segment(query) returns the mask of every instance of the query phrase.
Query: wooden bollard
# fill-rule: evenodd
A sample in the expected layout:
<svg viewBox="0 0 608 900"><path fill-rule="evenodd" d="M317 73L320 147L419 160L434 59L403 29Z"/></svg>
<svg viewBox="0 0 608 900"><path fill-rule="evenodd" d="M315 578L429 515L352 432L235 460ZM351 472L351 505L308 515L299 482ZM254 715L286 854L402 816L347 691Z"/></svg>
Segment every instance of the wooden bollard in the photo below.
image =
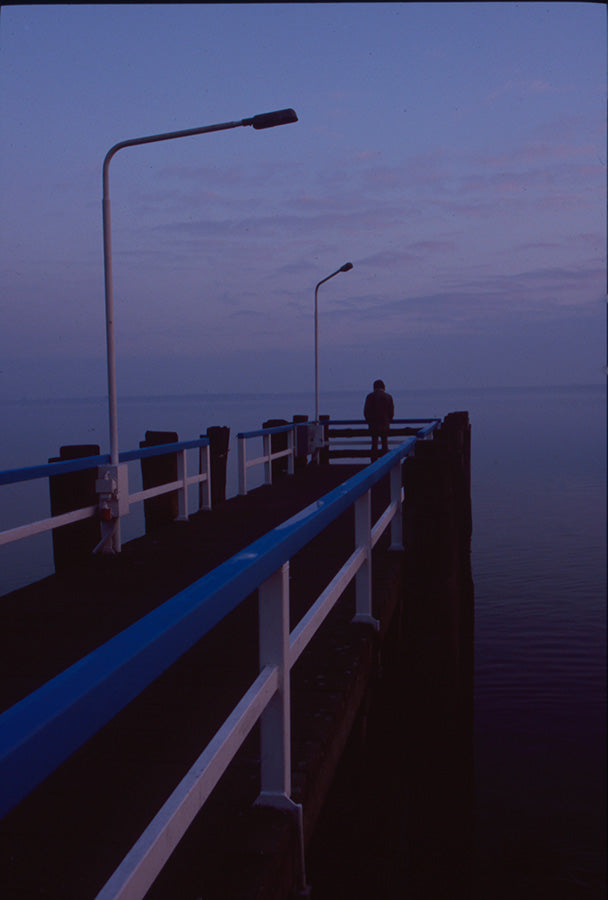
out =
<svg viewBox="0 0 608 900"><path fill-rule="evenodd" d="M305 468L307 463L307 457L308 439L307 428L300 428L296 427L295 432L295 444L294 471L299 471ZM308 422L308 415L294 415L292 421L297 425L303 425Z"/></svg>
<svg viewBox="0 0 608 900"><path fill-rule="evenodd" d="M141 459L142 484L143 490L169 483L177 480L177 453L168 453L162 455ZM145 533L153 531L175 520L178 515L178 499L177 490L163 495L144 500ZM140 442L140 448L144 448L163 444L174 443L178 441L178 434L174 432L162 431L145 431L145 440Z"/></svg>
<svg viewBox="0 0 608 900"><path fill-rule="evenodd" d="M230 429L226 426L208 426L205 436L209 439L210 461L211 472L210 477L212 509L226 500L226 484L227 462L229 449ZM201 499L201 494L199 491L199 506L202 506Z"/></svg>
<svg viewBox="0 0 608 900"><path fill-rule="evenodd" d="M319 457L319 464L329 464L330 460L328 441L328 436L330 416L328 415L319 415L319 421L323 428L323 435L324 447L320 450Z"/></svg>
<svg viewBox="0 0 608 900"><path fill-rule="evenodd" d="M49 483L51 516L55 516L81 508L96 505L97 499L95 484L97 477L97 466L95 468L50 476ZM72 523L53 530L52 536L55 571L59 572L88 557L100 540L100 529L97 517ZM60 456L47 459L50 463L100 455L100 445L82 445L67 445L60 447Z"/></svg>

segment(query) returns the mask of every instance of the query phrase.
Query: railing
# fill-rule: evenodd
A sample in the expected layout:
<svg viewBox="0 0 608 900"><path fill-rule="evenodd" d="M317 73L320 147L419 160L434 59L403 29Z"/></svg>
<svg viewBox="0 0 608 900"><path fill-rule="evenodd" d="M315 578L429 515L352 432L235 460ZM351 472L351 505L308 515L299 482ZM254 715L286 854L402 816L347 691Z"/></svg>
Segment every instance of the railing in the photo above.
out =
<svg viewBox="0 0 608 900"><path fill-rule="evenodd" d="M240 495L246 495L248 490L247 473L250 468L264 465L264 484L272 484L272 462L287 457L289 474L293 474L295 457L298 451L296 438L300 429L300 436L306 431L306 440L302 440L305 454L312 453L319 459L319 454L325 450L328 454L328 459L353 459L370 457L370 436L369 429L365 420L332 420L322 421L318 427L313 423L290 424L238 433L238 490ZM427 417L426 419L395 419L391 425L388 443L389 447L399 445L405 436L418 435L423 427L437 420ZM247 441L262 437L263 449L262 455L251 459L247 459ZM287 434L287 449L272 450L272 435Z"/></svg>
<svg viewBox="0 0 608 900"><path fill-rule="evenodd" d="M121 499L121 515L128 511L129 505L172 491L178 492L178 520L185 521L189 516L188 487L197 483L203 487L199 502L199 508L211 508L209 438L202 438L194 440L154 446L120 453L119 459L121 464L174 452L177 456L178 480L129 494L126 479L121 487L124 495ZM110 455L99 455L37 466L0 471L0 486L84 470L97 469L101 479L110 462ZM98 516L101 512L99 503L6 530L0 532L0 546L75 522ZM187 450L199 448L199 473L187 475Z"/></svg>
<svg viewBox="0 0 608 900"><path fill-rule="evenodd" d="M315 427L309 423L290 424L238 433L238 476L239 494L247 494L247 472L252 467L264 465L264 484L272 484L272 462L287 457L289 475L294 473L297 428L311 431L309 443L319 449L328 449L330 459L349 459L369 457L369 432L364 420L333 420L323 423L316 439L311 430ZM174 491L178 494L178 521L186 521L189 515L188 500L188 486L200 484L199 509L211 509L209 438L161 445L119 453L120 464L173 452L177 454L178 480L129 494L126 476L120 486L121 492L120 505L114 509L112 518L118 519L127 514L130 505ZM0 471L0 485L17 483L67 473L98 468L100 477L107 473L110 456L106 454L17 469ZM0 532L0 546L69 524L101 515L99 503L5 530ZM438 420L430 419L398 419L393 422L389 437L389 446L396 446L405 435L419 434L421 427ZM199 470L198 474L188 476L186 450L200 447ZM247 460L247 441L260 437L263 441L263 455ZM272 435L287 434L287 449L272 451ZM102 543L109 538L108 530Z"/></svg>
<svg viewBox="0 0 608 900"><path fill-rule="evenodd" d="M379 626L372 613L372 549L390 524L392 549L402 549L402 461L413 452L417 439L429 437L441 422L434 420L380 459L182 591L0 716L0 815L4 815L85 742L255 590L259 589L260 667L256 679L98 895L98 900L135 900L142 899L257 721L261 720L261 791L257 802L294 811L300 826L301 875L304 882L302 809L291 800L290 670L351 581L355 580L356 610L354 621ZM354 506L355 542L353 552L292 631L289 622L289 560L347 509ZM371 489L388 474L390 479L390 503L374 524L371 520Z"/></svg>
<svg viewBox="0 0 608 900"><path fill-rule="evenodd" d="M252 431L238 433L238 459L239 493L244 496L247 492L247 472L251 467L264 465L264 484L272 484L272 461L287 457L288 463L288 473L293 475L294 469L296 424L288 424ZM247 460L247 440L259 438L263 438L263 455ZM283 449L272 452L272 435L287 434L287 449Z"/></svg>
<svg viewBox="0 0 608 900"><path fill-rule="evenodd" d="M342 459L349 460L370 457L370 433L367 423L363 420L350 419L338 420L331 419L326 425L325 436L325 444L330 460ZM394 447L400 444L406 436L419 434L420 429L436 420L431 418L420 419L406 418L393 420L388 437L388 447Z"/></svg>

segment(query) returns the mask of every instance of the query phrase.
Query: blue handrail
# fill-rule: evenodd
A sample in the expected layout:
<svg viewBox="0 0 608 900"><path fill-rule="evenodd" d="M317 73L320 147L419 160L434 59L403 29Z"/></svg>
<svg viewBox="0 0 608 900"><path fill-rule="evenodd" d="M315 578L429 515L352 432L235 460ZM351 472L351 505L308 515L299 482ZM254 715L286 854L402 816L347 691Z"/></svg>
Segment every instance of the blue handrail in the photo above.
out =
<svg viewBox="0 0 608 900"><path fill-rule="evenodd" d="M110 464L110 454L98 455L28 467L0 471L0 485L32 480L72 472L95 468L101 465ZM209 438L202 438L193 440L160 445L121 452L119 456L119 462L125 462L161 455L172 452L206 446L209 444Z"/></svg>
<svg viewBox="0 0 608 900"><path fill-rule="evenodd" d="M286 562L337 518L411 452L417 440L436 429L441 420L434 420L419 432L288 521L277 527L198 580L6 711L0 718L0 816L4 815L76 750Z"/></svg>
<svg viewBox="0 0 608 900"><path fill-rule="evenodd" d="M159 445L128 451L121 452L119 455L119 462L125 462L161 455L178 451L208 446L210 442L208 438L202 438L192 440Z"/></svg>
<svg viewBox="0 0 608 900"><path fill-rule="evenodd" d="M21 482L71 472L94 468L110 462L109 454L100 455L28 467L0 471L0 485Z"/></svg>

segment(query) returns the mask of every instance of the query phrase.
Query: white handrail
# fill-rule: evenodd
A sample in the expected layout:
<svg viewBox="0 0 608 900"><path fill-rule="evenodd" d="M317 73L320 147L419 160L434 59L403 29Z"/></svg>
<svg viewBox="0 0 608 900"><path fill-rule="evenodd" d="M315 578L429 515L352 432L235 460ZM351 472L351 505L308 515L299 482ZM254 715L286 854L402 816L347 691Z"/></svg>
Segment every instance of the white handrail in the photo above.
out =
<svg viewBox="0 0 608 900"><path fill-rule="evenodd" d="M278 686L277 667L265 667L179 784L152 820L128 854L98 894L95 900L131 900L143 898L216 785L269 702Z"/></svg>
<svg viewBox="0 0 608 900"><path fill-rule="evenodd" d="M60 527L64 525L90 518L96 515L99 508L95 505L75 510L62 514L12 528L0 532L0 546Z"/></svg>

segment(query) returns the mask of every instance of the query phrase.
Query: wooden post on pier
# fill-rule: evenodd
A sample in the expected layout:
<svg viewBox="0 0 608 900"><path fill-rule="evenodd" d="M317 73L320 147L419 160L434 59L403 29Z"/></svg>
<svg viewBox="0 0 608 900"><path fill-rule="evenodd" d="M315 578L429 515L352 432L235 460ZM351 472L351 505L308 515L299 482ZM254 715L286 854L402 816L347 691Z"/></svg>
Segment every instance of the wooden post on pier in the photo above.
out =
<svg viewBox="0 0 608 900"><path fill-rule="evenodd" d="M307 464L307 447L308 443L307 432L306 428L296 428L295 432L296 449L294 461L294 469L296 472L305 468ZM308 422L308 415L297 414L293 416L293 423L301 425Z"/></svg>
<svg viewBox="0 0 608 900"><path fill-rule="evenodd" d="M60 572L89 557L100 538L99 522L96 517L72 523L53 530L52 537L55 572ZM97 467L85 470L54 475L49 478L50 503L51 515L55 516L85 507L96 505L97 497L95 486L97 475ZM48 458L49 463L99 455L100 451L99 445L67 445L61 447L59 457Z"/></svg>
<svg viewBox="0 0 608 900"><path fill-rule="evenodd" d="M319 421L323 427L323 437L324 445L319 454L319 463L327 466L330 462L330 456L328 442L328 437L330 417L329 415L319 415Z"/></svg>
<svg viewBox="0 0 608 900"><path fill-rule="evenodd" d="M160 456L141 459L142 485L144 490L164 484L177 481L177 453L168 453ZM149 533L175 520L178 515L178 498L177 491L144 500L145 531ZM145 440L140 442L140 448L144 448L163 444L174 443L178 441L178 433L166 431L146 431Z"/></svg>
<svg viewBox="0 0 608 900"><path fill-rule="evenodd" d="M471 527L470 477L470 427L467 412L448 414L434 440L417 444L415 456L404 465L406 556L406 579L405 714L407 770L406 830L409 862L405 876L408 887L407 897L458 900L470 896L472 859L473 771L473 586L470 561Z"/></svg>
<svg viewBox="0 0 608 900"><path fill-rule="evenodd" d="M227 462L229 450L230 428L226 426L208 426L206 436L209 440L211 475L211 497L212 509L226 500L226 482ZM202 485L199 491L199 506L202 506Z"/></svg>

